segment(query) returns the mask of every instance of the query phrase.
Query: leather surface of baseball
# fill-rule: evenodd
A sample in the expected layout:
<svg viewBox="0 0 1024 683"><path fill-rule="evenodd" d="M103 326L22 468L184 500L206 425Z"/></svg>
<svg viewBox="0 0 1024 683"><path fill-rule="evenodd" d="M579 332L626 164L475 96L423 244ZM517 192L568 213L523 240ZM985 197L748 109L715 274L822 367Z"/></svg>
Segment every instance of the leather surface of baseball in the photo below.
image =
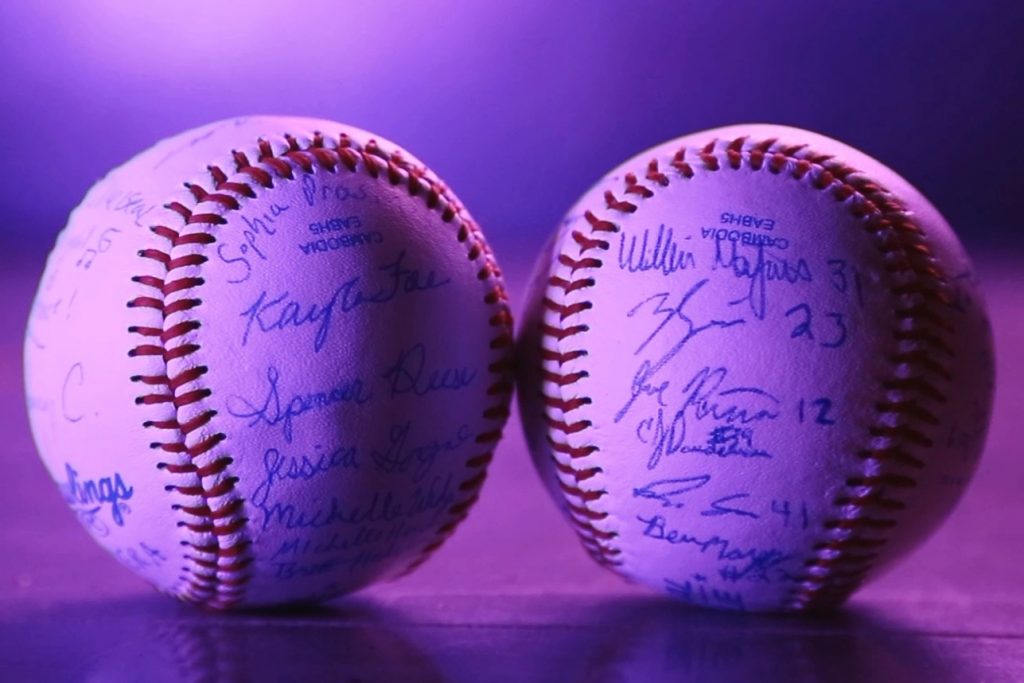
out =
<svg viewBox="0 0 1024 683"><path fill-rule="evenodd" d="M451 533L476 498L508 412L511 324L498 268L476 224L451 192L414 157L390 142L343 124L312 119L253 117L210 124L166 139L98 181L71 216L48 261L29 324L25 348L26 380L32 427L42 458L84 527L116 558L164 592L214 608L321 600L405 571L422 561Z"/></svg>
<svg viewBox="0 0 1024 683"><path fill-rule="evenodd" d="M947 515L970 481L983 445L991 407L994 374L989 324L970 263L950 227L928 201L893 171L847 145L807 131L772 125L740 125L686 136L646 151L609 173L573 207L537 264L521 330L521 408L532 453L544 480L596 560L635 581L695 604L731 610L805 610L834 606L847 598L863 581L920 543Z"/></svg>

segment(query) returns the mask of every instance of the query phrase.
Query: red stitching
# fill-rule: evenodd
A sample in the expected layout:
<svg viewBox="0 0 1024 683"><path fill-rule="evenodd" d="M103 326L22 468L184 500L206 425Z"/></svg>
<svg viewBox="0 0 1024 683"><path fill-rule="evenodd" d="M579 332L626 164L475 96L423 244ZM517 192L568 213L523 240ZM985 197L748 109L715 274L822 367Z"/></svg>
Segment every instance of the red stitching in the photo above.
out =
<svg viewBox="0 0 1024 683"><path fill-rule="evenodd" d="M232 151L236 172L251 182L232 181L220 167L208 166L213 191L191 182L185 186L196 205L207 202L217 205L223 213L240 209L241 200L258 196L251 183L271 189L275 180L294 180L295 169L311 173L316 165L331 171L363 172L397 186L404 182L411 197L418 197L446 223L457 222L456 238L467 246L467 257L478 265L477 278L491 283L482 303L496 309L488 323L495 330L488 346L499 355L488 367L494 379L485 392L497 402L483 407L481 414L490 426L474 438L483 450L466 459L466 475L456 486L463 496L447 510L449 518L437 530L433 540L420 550L406 572L424 562L456 528L476 500L509 410L512 383L512 318L497 264L479 229L447 189L424 168L408 163L398 151L387 155L373 140L362 147L342 133L331 148L322 134L316 133L306 148L294 136L284 136L289 149L277 155L268 140L257 141L258 165L253 165L244 152ZM167 485L166 490L204 499L204 504L173 507L188 518L178 524L197 533L210 533L220 540L245 529L244 501L237 497L216 508L210 503L235 492L236 477L224 476L233 460L222 456L202 466L196 460L227 439L220 431L187 448L185 437L210 423L217 413L210 408L182 423L175 419L143 422L143 427L168 432L172 440L150 444L156 450L186 456L187 463L157 463L157 467L173 475L183 475L200 484ZM171 315L200 307L203 299L183 296L202 288L203 279L192 274L171 279L176 270L203 265L209 258L199 253L172 257L174 249L185 245L209 246L217 241L209 228L227 223L223 215L199 212L177 201L165 206L180 217L185 226L202 225L208 230L183 234L165 225L151 226L152 233L168 243L166 249L150 248L139 250L138 257L163 265L164 276L140 275L131 279L138 284L156 290L156 295L133 297L127 307L159 310L165 321ZM228 607L242 600L249 575L251 541L244 538L231 545L182 542L186 562L181 579L185 585L183 599L217 607ZM172 403L177 408L201 402L211 394L209 389L195 385L208 370L204 365L174 375L135 375L130 381L162 391L140 395L135 402L141 405ZM128 331L144 340L128 352L130 356L160 356L166 361L187 357L201 348L195 343L168 345L201 327L198 321L186 321L163 327L132 326Z"/></svg>
<svg viewBox="0 0 1024 683"><path fill-rule="evenodd" d="M807 574L799 578L787 606L797 609L812 609L842 603L861 583L878 556L865 550L877 549L887 542L886 532L897 523L883 514L905 508L897 493L917 485L913 473L927 464L911 452L914 447L926 448L933 444L926 429L938 423L938 416L924 404L947 400L940 384L952 376L946 360L954 353L945 336L952 330L939 307L951 303L945 274L936 261L921 229L889 190L859 174L859 170L799 145L780 146L775 138L755 142L742 137L726 142L723 151L716 151L719 141L713 140L696 152L682 148L675 153L668 165L675 174L662 171L658 159L648 162L643 178L651 184L642 183L635 173L625 173L622 192L642 203L675 179L692 179L695 165L709 172L745 167L800 179L810 176L810 186L848 204L878 248L884 269L892 275L891 293L898 302L892 338L896 349L888 358L893 372L879 384L884 399L875 405L878 418L865 435L874 445L855 454L860 461L870 462L871 474L856 474L845 479L846 490L834 499L837 516L822 523L828 538L813 545ZM575 479L577 486L560 485L585 548L599 561L616 567L614 533L593 526L605 516L588 507L607 493L602 490L588 490L579 485L602 470L575 464L600 449L593 445L573 446L551 435L582 434L591 426L588 420L566 420L565 414L591 402L588 396L564 397L560 394L542 393L552 458L557 472ZM559 295L544 297L543 306L558 315L558 325L541 321L541 361L563 364L586 355L585 349L565 350L544 346L549 340L558 344L590 329L575 316L591 308L592 301L571 296L594 285L595 277L578 278L576 273L601 269L603 261L585 253L608 248L608 242L597 234L619 230L613 221L588 211L583 214L592 234L569 233L579 252L559 254L558 262L571 270L571 279L551 276L548 291ZM555 372L542 368L542 379L562 390L588 376L587 371ZM640 204L604 193L605 208L610 212L634 213ZM559 462L554 454L568 457L568 462ZM841 569L855 564L855 571Z"/></svg>
<svg viewBox="0 0 1024 683"><path fill-rule="evenodd" d="M625 175L626 187L626 193L632 194L636 194L644 198L648 198L654 195L654 191L639 183L635 174L629 173Z"/></svg>
<svg viewBox="0 0 1024 683"><path fill-rule="evenodd" d="M857 457L865 460L886 461L890 461L907 466L920 469L924 466L924 462L918 458L911 455L901 448L897 447L889 447L891 448L868 449L862 450L857 453Z"/></svg>
<svg viewBox="0 0 1024 683"><path fill-rule="evenodd" d="M549 280L548 285L559 288L568 293L594 285L594 278L588 278L571 281L560 278L556 276L552 276Z"/></svg>
<svg viewBox="0 0 1024 683"><path fill-rule="evenodd" d="M837 497L834 501L834 505L839 506L851 505L863 507L873 506L886 509L897 510L903 509L906 507L904 502L894 499L885 497L883 493L879 491L874 491L870 493L862 495L846 495Z"/></svg>
<svg viewBox="0 0 1024 683"><path fill-rule="evenodd" d="M545 334L559 340L587 331L589 327L585 325L578 325L562 328L549 325L542 323L541 328Z"/></svg>
<svg viewBox="0 0 1024 683"><path fill-rule="evenodd" d="M572 238L580 245L582 251L593 249L607 250L609 248L609 244L606 240L592 239L587 237L578 231L573 231L571 234Z"/></svg>

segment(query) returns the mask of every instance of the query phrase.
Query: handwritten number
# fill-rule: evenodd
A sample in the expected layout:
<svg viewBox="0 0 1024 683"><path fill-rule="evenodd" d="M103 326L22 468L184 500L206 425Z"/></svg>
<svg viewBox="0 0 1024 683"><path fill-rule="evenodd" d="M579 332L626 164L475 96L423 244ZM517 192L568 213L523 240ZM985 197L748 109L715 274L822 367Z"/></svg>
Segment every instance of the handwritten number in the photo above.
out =
<svg viewBox="0 0 1024 683"><path fill-rule="evenodd" d="M813 314L809 304L803 303L795 306L786 311L785 317L794 319L796 323L790 334L791 339L803 337L810 341L815 341ZM823 315L832 322L831 335L827 338L819 341L820 346L827 348L838 348L844 345L847 339L848 331L844 315L837 312L828 312ZM819 322L817 326L820 334L823 325Z"/></svg>
<svg viewBox="0 0 1024 683"><path fill-rule="evenodd" d="M780 515L784 527L788 527L794 513L790 500L779 500L773 499L771 503L771 512ZM805 502L800 502L798 511L796 512L797 518L793 521L800 524L802 530L807 530L809 523L809 517L807 507Z"/></svg>
<svg viewBox="0 0 1024 683"><path fill-rule="evenodd" d="M841 293L847 293L850 288L850 284L851 280L858 305L863 305L861 281L860 273L856 268L848 266L845 260L841 259L830 259L826 262L830 268L831 282L834 288Z"/></svg>
<svg viewBox="0 0 1024 683"><path fill-rule="evenodd" d="M845 293L848 288L848 282L846 274L846 261L842 259L830 259L826 262L830 266L831 281L836 290L841 293Z"/></svg>
<svg viewBox="0 0 1024 683"><path fill-rule="evenodd" d="M112 235L121 232L121 229L110 227L105 230L100 236L98 243L98 252L103 253L109 250L112 244Z"/></svg>
<svg viewBox="0 0 1024 683"><path fill-rule="evenodd" d="M808 402L802 399L798 402L798 418L801 423L805 422L808 406L813 416L813 421L817 424L828 426L836 424L836 420L832 416L832 400L828 398L817 398Z"/></svg>
<svg viewBox="0 0 1024 683"><path fill-rule="evenodd" d="M85 270L89 270L98 255L107 252L111 248L114 234L122 232L119 228L109 227L100 234L94 247L89 247L84 250L75 265ZM95 231L95 227L86 237L86 241L91 240L92 236Z"/></svg>
<svg viewBox="0 0 1024 683"><path fill-rule="evenodd" d="M785 313L785 317L789 318L792 314L798 314L798 323L791 332L791 338L796 338L804 336L811 340L815 340L811 327L811 311L809 305L805 304L799 304L791 308Z"/></svg>
<svg viewBox="0 0 1024 683"><path fill-rule="evenodd" d="M818 412L815 418L815 423L823 425L835 425L835 420L830 417L832 405L831 400L826 398L820 398L812 401L812 405L818 407Z"/></svg>
<svg viewBox="0 0 1024 683"><path fill-rule="evenodd" d="M847 328L844 320L844 316L840 313L827 313L826 316L834 321L836 332L834 339L827 342L822 340L821 345L827 348L837 348L841 346L845 343L847 336Z"/></svg>

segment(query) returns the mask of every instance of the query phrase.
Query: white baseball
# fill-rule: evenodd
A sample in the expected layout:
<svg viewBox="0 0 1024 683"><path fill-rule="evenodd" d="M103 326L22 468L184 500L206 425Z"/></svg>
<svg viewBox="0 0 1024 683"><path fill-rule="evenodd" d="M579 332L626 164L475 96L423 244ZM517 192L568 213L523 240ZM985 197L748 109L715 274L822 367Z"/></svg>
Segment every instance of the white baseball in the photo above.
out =
<svg viewBox="0 0 1024 683"><path fill-rule="evenodd" d="M498 268L476 224L451 192L416 159L392 143L336 122L292 118L254 117L215 123L168 138L106 175L72 214L47 263L29 324L25 349L26 382L32 426L40 454L71 507L94 538L120 561L166 593L211 607L253 606L324 599L412 569L442 543L474 503L505 419L510 391L510 318Z"/></svg>
<svg viewBox="0 0 1024 683"><path fill-rule="evenodd" d="M686 136L642 153L611 172L576 204L538 263L522 326L520 400L532 457L594 559L631 579L693 603L725 609L760 611L822 609L842 603L864 580L923 540L950 511L973 475L986 433L994 385L990 327L970 264L950 227L928 201L893 171L842 143L803 130L769 125L740 125Z"/></svg>

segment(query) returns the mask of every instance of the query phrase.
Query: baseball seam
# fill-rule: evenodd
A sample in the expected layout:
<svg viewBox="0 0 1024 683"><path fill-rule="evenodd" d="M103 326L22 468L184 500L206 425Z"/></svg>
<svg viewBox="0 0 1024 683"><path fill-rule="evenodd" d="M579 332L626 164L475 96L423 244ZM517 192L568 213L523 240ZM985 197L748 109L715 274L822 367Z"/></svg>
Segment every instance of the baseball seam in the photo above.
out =
<svg viewBox="0 0 1024 683"><path fill-rule="evenodd" d="M489 343L491 383L485 391L493 402L481 411L488 427L473 438L479 450L464 462L468 472L456 488L460 493L432 538L417 554L405 571L411 571L440 547L466 515L477 498L508 414L513 384L511 379L512 319L500 271L478 227L442 183L425 168L408 162L398 151L384 152L373 139L362 147L342 132L331 147L318 131L305 146L291 135L283 136L288 146L277 152L265 138L257 141L258 159L254 165L243 152L232 151L236 176L232 178L216 165L209 168L213 192L197 184L185 184L195 203L192 209L177 201L164 206L183 219L179 231L160 224L149 229L166 243L166 250L154 247L138 250L138 256L163 267L163 275L138 275L131 281L153 291L131 298L128 307L154 309L163 317L161 326L130 326L129 333L140 339L129 356L158 356L164 361L164 374L134 375L130 379L151 391L135 398L138 406L174 406L174 418L143 421L143 428L165 431L165 438L150 445L165 454L157 466L171 478L165 489L181 498L171 506L194 538L180 543L186 548L178 597L217 608L233 606L243 599L252 557L246 531L245 503L236 490L237 477L229 471L233 458L227 452L227 434L211 427L216 411L203 405L213 391L202 383L209 366L193 363L201 346L197 333L203 323L194 315L204 302L197 296L204 282L198 271L209 257L201 252L217 241L216 230L227 223L225 216L257 196L254 184L272 190L275 180L291 181L317 167L331 173L360 173L393 186L404 185L411 198L419 198L447 224L456 224L455 239L466 246L468 259L478 266L477 279L489 282L482 302L493 311L487 322L495 331ZM188 365L177 372L171 369L182 364Z"/></svg>
<svg viewBox="0 0 1024 683"><path fill-rule="evenodd" d="M950 380L951 328L942 311L949 305L948 278L933 256L923 231L895 196L856 169L801 145L782 145L775 139L756 141L741 137L728 141L713 140L698 151L684 148L674 154L664 172L658 159L650 160L641 180L633 172L623 175L623 200L609 190L604 193L604 216L634 213L661 188L701 173L746 168L808 181L815 190L830 192L837 202L845 204L863 226L879 252L894 300L893 350L886 358L892 369L880 383L874 423L869 426L865 446L853 454L861 469L845 478L842 493L834 499L835 516L823 522L822 538L813 544L785 607L806 610L841 604L863 581L897 521L892 514L906 508L900 492L916 486L915 474L927 464L914 450L934 445L927 429L939 421L928 405L947 400L942 384ZM594 424L584 416L593 399L583 393L566 397L567 390L590 377L589 370L579 368L587 354L586 346L565 350L564 343L590 330L585 317L595 304L586 296L604 262L598 254L611 248L605 237L621 230L616 223L589 210L584 213L589 235L575 229L569 234L577 250L564 249L557 259L563 270L550 277L542 303L549 312L541 323L541 390L551 458L572 519L587 551L599 562L624 574L622 552L615 544L618 532L607 524L608 513L593 508L608 491L589 487L586 483L603 470L593 457L601 448L585 440ZM574 360L572 372L563 372L562 365ZM543 367L557 362L557 371Z"/></svg>

